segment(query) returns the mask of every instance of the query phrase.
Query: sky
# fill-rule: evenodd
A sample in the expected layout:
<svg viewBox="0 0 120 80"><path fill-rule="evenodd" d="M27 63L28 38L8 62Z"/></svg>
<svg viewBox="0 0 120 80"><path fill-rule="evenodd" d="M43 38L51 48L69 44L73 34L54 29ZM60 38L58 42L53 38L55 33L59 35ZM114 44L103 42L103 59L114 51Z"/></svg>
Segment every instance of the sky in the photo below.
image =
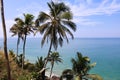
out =
<svg viewBox="0 0 120 80"><path fill-rule="evenodd" d="M76 32L73 32L74 36L74 37L79 38L114 38L119 37L120 39L120 0L54 0L52 1L58 2L63 2L68 6L69 6L74 16L72 21L76 23L77 27L77 28ZM32 14L37 18L39 13L42 11L47 12L49 12L49 8L48 7L47 2L49 2L52 0L3 0L4 2L5 15L7 34L8 37L11 37L12 34L9 30L11 26L15 23L14 19L17 17L23 18L23 13L28 13ZM2 26L1 19L0 20L0 38L3 38ZM36 37L41 37L41 35L37 35ZM29 35L29 37L33 37L33 35Z"/></svg>

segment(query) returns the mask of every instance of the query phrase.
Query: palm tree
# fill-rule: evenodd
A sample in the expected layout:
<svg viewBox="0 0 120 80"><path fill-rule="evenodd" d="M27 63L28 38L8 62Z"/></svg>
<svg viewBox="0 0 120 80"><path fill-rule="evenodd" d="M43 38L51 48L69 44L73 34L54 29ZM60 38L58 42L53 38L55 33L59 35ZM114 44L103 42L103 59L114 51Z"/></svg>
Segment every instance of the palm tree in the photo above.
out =
<svg viewBox="0 0 120 80"><path fill-rule="evenodd" d="M37 72L39 72L37 78L40 78L38 80L41 79L41 80L44 80L45 79L44 72L45 69L42 68L44 67L44 60L43 57L38 57L37 61L36 60L35 67ZM40 71L40 72L39 72Z"/></svg>
<svg viewBox="0 0 120 80"><path fill-rule="evenodd" d="M38 57L38 59L35 64L36 70L37 72L43 69L44 63L43 57Z"/></svg>
<svg viewBox="0 0 120 80"><path fill-rule="evenodd" d="M1 9L1 16L3 28L4 42L4 53L6 60L7 68L8 80L11 80L11 71L9 61L7 49L7 40L6 27L4 15L4 5L3 0L0 0L0 3L1 7L0 5Z"/></svg>
<svg viewBox="0 0 120 80"><path fill-rule="evenodd" d="M33 32L33 27L34 27L33 23L35 22L33 22L34 16L31 14L23 14L24 16L24 20L23 20L20 18L16 18L15 20L20 27L22 27L22 29L21 30L23 31L21 31L23 36L23 42L24 40L23 45L23 52L22 65L22 70L24 68L24 64L25 54L25 47L26 43L27 35L31 33L29 32Z"/></svg>
<svg viewBox="0 0 120 80"><path fill-rule="evenodd" d="M96 65L96 63L90 64L90 60L89 57L85 56L84 58L80 52L77 52L77 57L74 59L73 57L71 60L73 67L72 68L75 74L78 76L79 80L86 79L87 80L86 78L86 74L87 75L89 70Z"/></svg>
<svg viewBox="0 0 120 80"><path fill-rule="evenodd" d="M15 20L16 22L17 23L13 25L10 29L10 30L13 34L11 35L13 36L17 35L18 36L17 43L17 57L18 55L18 48L20 41L21 38L23 41L23 29L21 25L20 27L21 24Z"/></svg>
<svg viewBox="0 0 120 80"><path fill-rule="evenodd" d="M48 58L47 58L50 63L51 61L51 66L50 77L51 77L54 65L55 61L56 63L61 62L62 62L62 58L61 60L60 56L58 52L51 52L51 53Z"/></svg>
<svg viewBox="0 0 120 80"><path fill-rule="evenodd" d="M44 34L41 42L41 46L43 46L46 40L49 41L50 41L50 46L49 48L47 57L49 57L51 49L52 49L52 45L56 51L59 43L60 46L62 46L64 38L65 39L66 39L68 43L69 41L67 35L68 33L72 38L73 39L74 37L71 31L70 30L70 29L74 31L76 31L76 27L75 23L71 21L73 17L72 12L71 14L70 8L63 3L58 3L50 2L52 3L48 3L49 8L50 10L50 14L44 13L46 12L41 12L39 15L37 20L36 21L36 25L38 29L37 31L38 31L42 34ZM46 60L44 67L45 65L46 67L47 62Z"/></svg>

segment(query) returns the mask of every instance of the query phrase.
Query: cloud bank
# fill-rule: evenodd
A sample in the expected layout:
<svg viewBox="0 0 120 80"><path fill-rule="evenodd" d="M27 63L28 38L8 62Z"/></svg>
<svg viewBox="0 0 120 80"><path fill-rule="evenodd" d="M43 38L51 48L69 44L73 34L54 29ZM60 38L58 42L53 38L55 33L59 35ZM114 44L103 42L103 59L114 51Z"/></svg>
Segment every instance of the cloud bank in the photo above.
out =
<svg viewBox="0 0 120 80"><path fill-rule="evenodd" d="M120 11L120 0L75 0L75 2L74 0L71 4L70 1L66 1L67 5L70 6L71 10L73 13L75 17L74 21L77 23L81 24L79 25L84 25L84 26L92 24L90 25L95 25L93 26L100 24L98 23L102 23L103 22L99 22L93 21L88 18L85 17L87 17L100 15L104 15L108 16L112 15L116 13L119 13ZM96 2L99 1L101 2Z"/></svg>

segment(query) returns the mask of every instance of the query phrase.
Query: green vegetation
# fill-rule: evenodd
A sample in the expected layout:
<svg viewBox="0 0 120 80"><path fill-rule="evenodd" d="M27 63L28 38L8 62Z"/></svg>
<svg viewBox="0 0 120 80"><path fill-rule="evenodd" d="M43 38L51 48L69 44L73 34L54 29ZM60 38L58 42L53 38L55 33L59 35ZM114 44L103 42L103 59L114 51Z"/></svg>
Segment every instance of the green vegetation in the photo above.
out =
<svg viewBox="0 0 120 80"><path fill-rule="evenodd" d="M97 64L95 62L91 64L90 62L90 58L86 56L81 56L83 55L79 52L77 52L77 57L74 59L73 57L71 60L73 66L72 69L77 79L78 80L86 80L90 79L97 80L102 80L102 78L97 78L98 76L96 73L94 76L93 78L93 74L88 74L88 73L91 69L92 68ZM100 77L100 76L99 75L99 77Z"/></svg>
<svg viewBox="0 0 120 80"><path fill-rule="evenodd" d="M61 78L60 76L60 80L63 80L65 78L67 80L73 80L74 75L72 70L70 69L65 69L62 73Z"/></svg>
<svg viewBox="0 0 120 80"><path fill-rule="evenodd" d="M58 52L51 52L50 57L49 55L48 60L51 64L51 68L50 77L51 77L54 65L55 61L56 63L61 62L62 62L62 58L61 60L60 56Z"/></svg>
<svg viewBox="0 0 120 80"><path fill-rule="evenodd" d="M22 69L22 55L21 53L18 57L18 59L15 54L11 49L9 52L9 57L12 77L13 80L28 80L32 79L37 80L43 80L43 77L44 73L42 73L44 65L44 61L43 57L38 57L38 59L34 64L29 62L30 61L25 61L24 64L25 62L24 67L24 69ZM84 58L81 53L77 52L77 55L75 59L73 58L71 59L72 65L73 63L73 68L71 69L67 69L63 71L61 75L60 80L66 79L67 80L85 80L83 79L88 80L90 79L95 80L103 80L99 75L95 74L90 74L88 73L90 69L91 70L96 64L97 63L92 63L91 65L89 57L85 56ZM4 56L3 51L0 51L0 80L7 80L7 75L6 70L4 66L6 65L5 61L5 57ZM51 58L50 56L48 60L51 62L51 70L50 76L51 78L52 69L53 71L54 62L56 62L57 63L62 61L62 59L60 57L58 52L51 52ZM48 76L47 75L45 80L46 80Z"/></svg>
<svg viewBox="0 0 120 80"><path fill-rule="evenodd" d="M23 14L24 16L24 20L23 20L20 18L15 18L16 24L13 25L10 30L13 34L12 36L17 35L18 36L17 45L17 56L18 54L18 46L20 41L20 37L23 41L23 53L22 58L23 56L22 60L23 64L22 62L22 69L24 66L25 52L25 48L27 36L29 34L32 32L33 32L33 25L34 21L33 23L34 16L31 14Z"/></svg>
<svg viewBox="0 0 120 80"><path fill-rule="evenodd" d="M10 28L10 32L14 33L13 34L12 36L16 36L16 34L18 38L17 41L17 51L15 54L13 50L9 50L9 55L7 52L7 40L5 28L6 28L4 21L4 14L1 14L3 22L4 36L4 53L1 49L0 54L0 80L50 80L51 78L52 73L55 62L56 63L62 62L59 52L57 52L58 45L62 47L64 39L68 42L69 42L68 35L71 36L72 39L74 39L74 34L73 36L72 31L76 31L76 26L74 22L72 22L73 15L72 14L69 7L67 6L63 3L59 3L49 2L51 3L47 3L50 10L50 14L48 14L44 12L40 12L40 13L37 19L34 22L34 16L31 14L23 14L24 18L23 19L19 18L15 18L15 22L17 22ZM96 65L94 64L96 63L91 64L90 61L89 57L83 57L81 53L77 52L77 56L74 60L74 58L71 59L72 67L72 69L68 69L64 70L60 78L60 80L63 80L64 78L67 80L74 80L72 79L79 80L84 80L82 79L88 80L89 78L95 80L101 80L103 79L99 76L95 74L88 74L89 70ZM41 43L41 45L42 47L47 40L47 42L49 41L50 45L48 51L48 53L45 58L41 57L38 57L38 60L34 63L32 63L27 60L25 60L25 48L26 44L27 36L32 33L34 34L37 32L39 32L44 35L43 36ZM48 63L49 62L51 63L50 76L51 77L46 76L45 73L47 69L46 66ZM21 54L19 54L19 45L21 39L23 42L23 53ZM2 7L3 8L3 0L1 0ZM1 13L5 13L4 12L2 8L1 12ZM6 69L4 66L7 66L7 71ZM53 77L56 78L58 77Z"/></svg>

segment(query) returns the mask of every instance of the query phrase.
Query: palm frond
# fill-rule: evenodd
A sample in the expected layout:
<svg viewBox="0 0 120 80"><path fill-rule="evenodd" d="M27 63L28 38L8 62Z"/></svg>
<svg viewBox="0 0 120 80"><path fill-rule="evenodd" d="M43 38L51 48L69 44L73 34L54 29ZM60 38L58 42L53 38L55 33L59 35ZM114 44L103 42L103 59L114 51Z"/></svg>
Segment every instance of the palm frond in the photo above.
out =
<svg viewBox="0 0 120 80"><path fill-rule="evenodd" d="M25 25L24 24L24 21L20 18L15 18L16 23L21 26Z"/></svg>
<svg viewBox="0 0 120 80"><path fill-rule="evenodd" d="M44 24L43 23L40 27L39 25L37 32L38 30L42 35L45 31L49 26L51 24L49 22Z"/></svg>
<svg viewBox="0 0 120 80"><path fill-rule="evenodd" d="M24 16L25 22L24 20L25 24L30 25L34 23L32 22L34 18L35 17L31 14L23 14Z"/></svg>
<svg viewBox="0 0 120 80"><path fill-rule="evenodd" d="M41 46L43 46L46 39L47 37L47 40L49 36L50 38L50 32L52 31L51 28L47 28L46 32L45 32L41 42Z"/></svg>
<svg viewBox="0 0 120 80"><path fill-rule="evenodd" d="M71 21L66 21L64 20L62 21L64 25L66 25L74 31L76 31L76 24L75 23Z"/></svg>
<svg viewBox="0 0 120 80"><path fill-rule="evenodd" d="M70 11L70 8L63 3L57 3L59 4L55 4L55 11L56 15L60 15L63 11L64 12Z"/></svg>
<svg viewBox="0 0 120 80"><path fill-rule="evenodd" d="M63 40L61 36L59 38L59 43L62 48L63 42Z"/></svg>
<svg viewBox="0 0 120 80"><path fill-rule="evenodd" d="M73 16L71 12L65 12L60 15L60 19L63 19L70 20L74 17Z"/></svg>
<svg viewBox="0 0 120 80"><path fill-rule="evenodd" d="M103 80L103 79L100 75L94 74L88 74L86 77L93 80Z"/></svg>
<svg viewBox="0 0 120 80"><path fill-rule="evenodd" d="M40 13L37 20L41 23L45 22L47 20L51 19L51 18L48 14L44 12L40 12Z"/></svg>
<svg viewBox="0 0 120 80"><path fill-rule="evenodd" d="M66 31L72 38L73 40L74 38L74 37L72 33L68 28L63 26L65 32Z"/></svg>
<svg viewBox="0 0 120 80"><path fill-rule="evenodd" d="M66 30L64 28L65 26L60 24L59 28L58 26L58 31L59 35L61 38L65 38L68 44L69 41L68 38L66 34Z"/></svg>
<svg viewBox="0 0 120 80"><path fill-rule="evenodd" d="M38 57L36 62L35 65L35 66L38 70L38 71L42 70L43 66L44 66L44 62L43 57Z"/></svg>
<svg viewBox="0 0 120 80"><path fill-rule="evenodd" d="M11 35L12 37L18 34L16 33L15 33Z"/></svg>
<svg viewBox="0 0 120 80"><path fill-rule="evenodd" d="M52 3L47 3L50 9L50 12L51 16L55 17L56 15L55 10L55 6L54 2L50 2Z"/></svg>

